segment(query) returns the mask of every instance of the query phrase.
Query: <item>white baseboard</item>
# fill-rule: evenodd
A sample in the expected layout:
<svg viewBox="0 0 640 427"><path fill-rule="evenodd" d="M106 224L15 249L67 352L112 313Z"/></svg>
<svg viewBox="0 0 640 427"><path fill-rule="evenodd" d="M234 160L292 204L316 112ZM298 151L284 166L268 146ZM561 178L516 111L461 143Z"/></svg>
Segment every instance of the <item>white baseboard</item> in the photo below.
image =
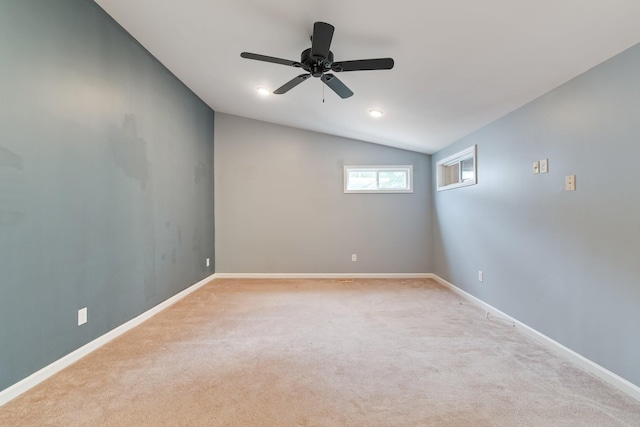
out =
<svg viewBox="0 0 640 427"><path fill-rule="evenodd" d="M69 354L57 360L15 384L1 391L0 392L0 406L1 406L74 363L105 344L135 327L156 314L203 286L215 277L215 274L202 280L152 308L131 320L112 330L81 347Z"/></svg>
<svg viewBox="0 0 640 427"><path fill-rule="evenodd" d="M507 319L513 322L516 327L524 334L550 349L584 370L592 374L633 398L640 401L640 387L630 382L601 366L570 349L523 323L517 320L441 278L434 274L428 276L466 299L471 301L485 309L486 311L495 316Z"/></svg>
<svg viewBox="0 0 640 427"><path fill-rule="evenodd" d="M391 279L404 278L432 278L434 274L428 273L216 273L215 277L221 279L309 279L333 279L356 278L371 278L382 279L387 278Z"/></svg>

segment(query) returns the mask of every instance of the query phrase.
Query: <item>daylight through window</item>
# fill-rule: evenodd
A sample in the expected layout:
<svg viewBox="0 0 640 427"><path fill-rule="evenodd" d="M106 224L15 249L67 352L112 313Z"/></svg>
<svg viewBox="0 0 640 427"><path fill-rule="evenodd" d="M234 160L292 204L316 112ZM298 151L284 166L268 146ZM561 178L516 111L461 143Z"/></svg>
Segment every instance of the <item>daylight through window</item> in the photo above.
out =
<svg viewBox="0 0 640 427"><path fill-rule="evenodd" d="M475 145L437 162L437 190L440 191L476 184L477 180L476 153L476 147Z"/></svg>
<svg viewBox="0 0 640 427"><path fill-rule="evenodd" d="M403 165L401 166L344 166L344 193L413 193L413 188L412 165Z"/></svg>

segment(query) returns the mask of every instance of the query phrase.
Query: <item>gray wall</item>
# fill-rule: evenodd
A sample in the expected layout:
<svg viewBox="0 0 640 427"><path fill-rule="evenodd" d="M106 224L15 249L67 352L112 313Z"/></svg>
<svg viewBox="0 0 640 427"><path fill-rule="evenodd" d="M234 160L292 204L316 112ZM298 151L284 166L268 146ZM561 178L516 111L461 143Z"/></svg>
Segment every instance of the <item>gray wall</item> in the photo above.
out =
<svg viewBox="0 0 640 427"><path fill-rule="evenodd" d="M640 385L640 184L638 177L640 149L640 44L602 64L544 96L434 155L433 168L438 160L473 144L478 144L478 185L436 193L434 197L435 272L458 286L635 384ZM549 157L550 173L541 175L532 175L532 162ZM571 174L577 175L577 192L564 192L564 178ZM477 270L484 270L484 284L477 281Z"/></svg>
<svg viewBox="0 0 640 427"><path fill-rule="evenodd" d="M216 271L231 273L418 273L431 271L431 175L430 156L422 154L217 113L215 131ZM345 164L367 165L414 164L414 194L343 194L343 168ZM351 262L351 253L358 253L358 262Z"/></svg>
<svg viewBox="0 0 640 427"><path fill-rule="evenodd" d="M205 257L214 257L213 150L213 112L133 40L94 3L86 0L24 1L0 0L0 233L0 391L211 274L214 269L205 267ZM89 324L77 327L77 309L88 306Z"/></svg>

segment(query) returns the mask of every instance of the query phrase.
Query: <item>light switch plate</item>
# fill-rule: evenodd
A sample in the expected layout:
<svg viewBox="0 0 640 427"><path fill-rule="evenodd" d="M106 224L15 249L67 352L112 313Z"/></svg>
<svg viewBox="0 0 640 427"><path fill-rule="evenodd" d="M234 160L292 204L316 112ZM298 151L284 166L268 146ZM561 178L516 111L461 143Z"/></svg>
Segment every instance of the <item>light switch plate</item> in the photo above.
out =
<svg viewBox="0 0 640 427"><path fill-rule="evenodd" d="M540 163L538 162L534 162L533 165L533 173L535 174L539 174L540 172Z"/></svg>
<svg viewBox="0 0 640 427"><path fill-rule="evenodd" d="M539 161L540 167L540 173L548 173L548 159L543 159Z"/></svg>

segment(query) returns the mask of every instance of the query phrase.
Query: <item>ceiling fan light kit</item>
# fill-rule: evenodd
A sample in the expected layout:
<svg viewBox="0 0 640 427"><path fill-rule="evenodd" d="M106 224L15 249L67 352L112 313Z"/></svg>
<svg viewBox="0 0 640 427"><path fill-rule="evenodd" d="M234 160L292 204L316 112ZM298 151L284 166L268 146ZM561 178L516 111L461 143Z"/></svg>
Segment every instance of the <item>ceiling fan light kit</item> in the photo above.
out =
<svg viewBox="0 0 640 427"><path fill-rule="evenodd" d="M394 68L394 60L390 58L384 58L342 61L334 62L334 56L330 49L332 39L335 28L331 25L323 22L316 22L313 29L312 46L301 53L299 62L268 56L246 52L241 53L241 58L263 61L302 69L307 72L299 75L272 92L276 94L284 94L311 77L318 78L339 96L344 99L353 95L352 91L332 73L371 70L386 70Z"/></svg>

